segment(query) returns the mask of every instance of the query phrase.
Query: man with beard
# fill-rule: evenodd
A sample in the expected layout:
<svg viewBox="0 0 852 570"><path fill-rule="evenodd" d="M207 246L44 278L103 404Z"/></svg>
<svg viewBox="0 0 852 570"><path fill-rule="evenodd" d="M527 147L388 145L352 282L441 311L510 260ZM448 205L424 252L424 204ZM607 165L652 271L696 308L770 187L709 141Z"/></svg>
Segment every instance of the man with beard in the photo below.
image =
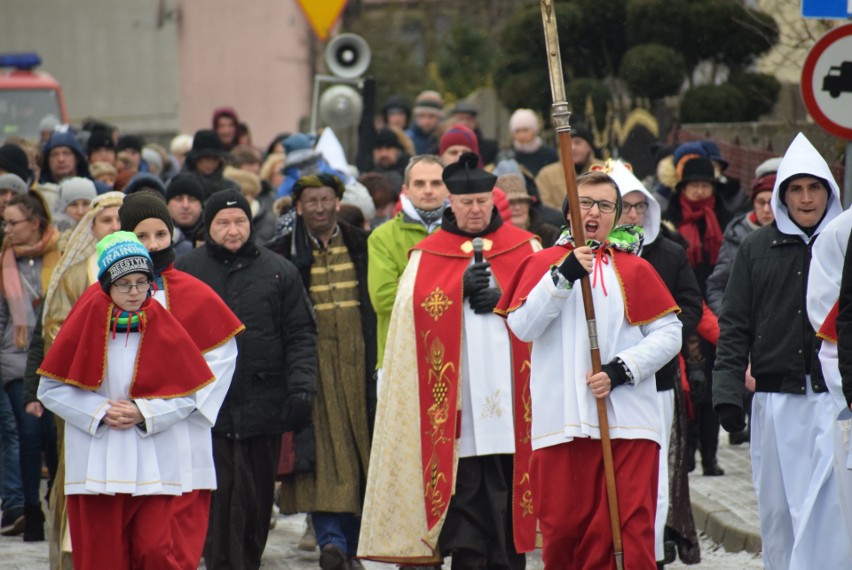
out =
<svg viewBox="0 0 852 570"><path fill-rule="evenodd" d="M372 160L373 164L369 171L387 175L391 181L396 181L395 186L398 187L399 181L403 177L405 168L410 157L403 149L402 145L396 133L392 130L388 128L383 128L378 130L375 136L372 154Z"/></svg>
<svg viewBox="0 0 852 570"><path fill-rule="evenodd" d="M180 173L170 181L166 190L166 198L168 210L176 228L180 230L181 235L175 239L175 250L177 257L195 248L198 240L203 237L203 223L202 214L205 197L204 188L198 177L185 173Z"/></svg>

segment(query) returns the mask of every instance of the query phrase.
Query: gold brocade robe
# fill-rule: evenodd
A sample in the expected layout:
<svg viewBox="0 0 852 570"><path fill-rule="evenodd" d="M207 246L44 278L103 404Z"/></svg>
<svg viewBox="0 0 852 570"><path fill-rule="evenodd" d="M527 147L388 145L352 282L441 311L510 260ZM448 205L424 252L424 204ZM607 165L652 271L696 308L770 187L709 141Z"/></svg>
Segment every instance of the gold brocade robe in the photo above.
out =
<svg viewBox="0 0 852 570"><path fill-rule="evenodd" d="M317 316L318 392L313 409L313 421L316 450L316 465L314 473L300 473L286 477L282 486L280 505L284 512L314 512L312 511L361 514L361 493L368 466L370 450L365 377L365 351L361 318L358 283L354 264L338 230L325 249L314 244L314 263L311 268L311 281L309 292Z"/></svg>

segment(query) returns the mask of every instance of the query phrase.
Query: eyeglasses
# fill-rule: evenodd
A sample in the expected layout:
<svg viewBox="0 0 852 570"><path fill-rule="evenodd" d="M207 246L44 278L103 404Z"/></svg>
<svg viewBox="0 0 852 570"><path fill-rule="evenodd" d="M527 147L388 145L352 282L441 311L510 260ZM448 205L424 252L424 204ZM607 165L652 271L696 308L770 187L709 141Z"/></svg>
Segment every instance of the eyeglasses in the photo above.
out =
<svg viewBox="0 0 852 570"><path fill-rule="evenodd" d="M613 202L605 200L596 200L586 197L581 197L579 200L580 208L584 210L591 210L593 206L597 205L600 212L603 213L615 213L617 206L617 204Z"/></svg>
<svg viewBox="0 0 852 570"><path fill-rule="evenodd" d="M641 214L647 211L648 207L648 202L642 202L632 204L627 202L623 202L623 207L624 213L628 213L631 209L635 209L637 213Z"/></svg>
<svg viewBox="0 0 852 570"><path fill-rule="evenodd" d="M149 290L151 286L151 282L144 282L140 283L133 284L129 283L117 283L113 284L116 289L121 293L125 294L130 293L131 290L135 288L139 293L145 293Z"/></svg>
<svg viewBox="0 0 852 570"><path fill-rule="evenodd" d="M0 227L4 230L8 228L12 228L14 229L18 224L26 222L31 220L30 218L26 218L21 220L14 220L4 221L0 222Z"/></svg>

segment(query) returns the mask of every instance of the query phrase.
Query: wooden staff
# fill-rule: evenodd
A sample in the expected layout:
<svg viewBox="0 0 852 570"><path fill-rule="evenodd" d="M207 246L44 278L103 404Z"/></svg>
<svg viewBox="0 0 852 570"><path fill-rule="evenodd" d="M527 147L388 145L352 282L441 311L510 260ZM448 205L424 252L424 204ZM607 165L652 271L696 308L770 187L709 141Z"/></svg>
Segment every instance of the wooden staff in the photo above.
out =
<svg viewBox="0 0 852 570"><path fill-rule="evenodd" d="M560 157L566 183L572 236L576 245L585 244L584 228L582 224L574 166L571 152L570 113L565 93L555 11L552 0L540 0L548 60L549 74L553 100L552 111L553 122L557 132ZM607 412L605 399L596 399L609 512L617 570L623 570L623 553L617 494ZM595 312L589 278L586 274L580 281L588 330L593 375L602 371L597 335Z"/></svg>

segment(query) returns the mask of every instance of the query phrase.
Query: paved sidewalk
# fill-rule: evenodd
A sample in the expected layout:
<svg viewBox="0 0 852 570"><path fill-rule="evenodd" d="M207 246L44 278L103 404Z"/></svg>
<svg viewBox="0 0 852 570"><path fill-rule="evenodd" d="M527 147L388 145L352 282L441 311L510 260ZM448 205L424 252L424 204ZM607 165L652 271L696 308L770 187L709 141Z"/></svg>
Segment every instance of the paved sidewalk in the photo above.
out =
<svg viewBox="0 0 852 570"><path fill-rule="evenodd" d="M729 446L726 433L722 432L717 459L727 475L719 477L703 477L699 467L690 476L690 491L696 525L705 536L701 539L702 555L701 566L718 570L740 570L763 567L758 557L753 556L761 547L756 499L753 489L748 444ZM262 564L263 570L305 570L318 568L318 552L309 553L297 550L296 545L304 529L304 516L279 516L277 527L271 532ZM23 543L20 537L0 537L0 566L5 570L32 570L48 567L47 543ZM527 570L539 570L543 568L540 551L528 555ZM393 566L367 562L363 565L368 570L388 570ZM679 561L670 566L673 570L686 567ZM714 543L723 545L718 549Z"/></svg>
<svg viewBox="0 0 852 570"><path fill-rule="evenodd" d="M696 526L715 542L722 545L729 552L745 551L757 554L761 549L761 543L756 495L754 491L748 443L732 447L728 441L727 433L723 430L719 437L718 460L719 464L725 472L725 476L713 477L705 477L701 472L700 464L690 475L690 494Z"/></svg>

